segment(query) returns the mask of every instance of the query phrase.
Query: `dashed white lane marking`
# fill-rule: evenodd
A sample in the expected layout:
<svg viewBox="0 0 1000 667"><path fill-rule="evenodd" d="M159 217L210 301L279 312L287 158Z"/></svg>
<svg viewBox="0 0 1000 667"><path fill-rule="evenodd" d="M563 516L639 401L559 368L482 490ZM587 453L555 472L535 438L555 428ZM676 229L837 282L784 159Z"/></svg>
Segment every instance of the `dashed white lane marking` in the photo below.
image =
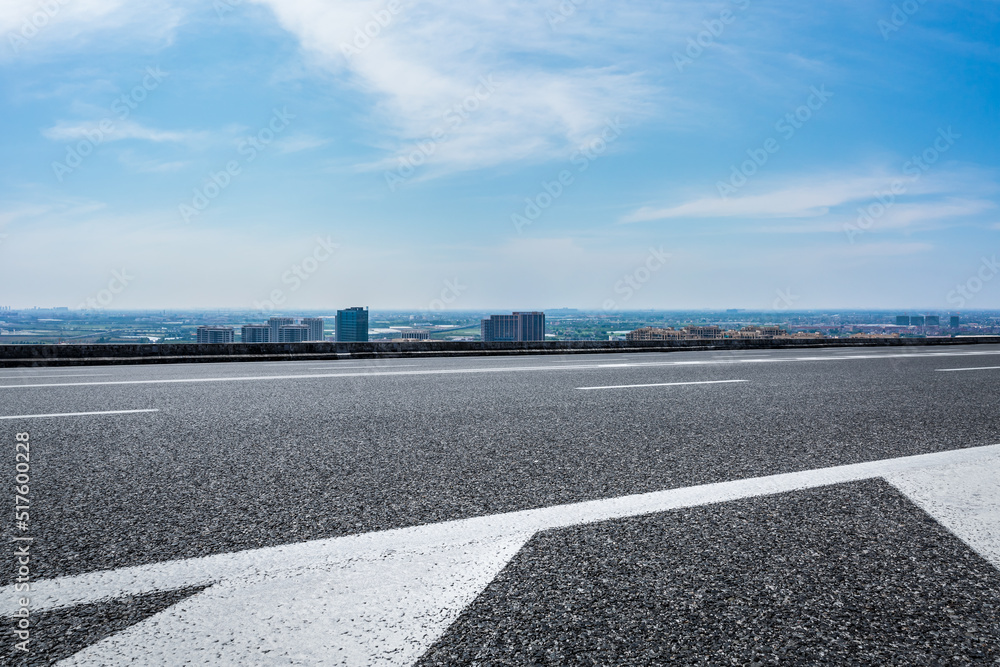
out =
<svg viewBox="0 0 1000 667"><path fill-rule="evenodd" d="M437 639L528 539L537 531L879 477L887 478L985 555L1000 554L1000 474L1000 444L663 491L191 559L152 564L36 582L33 586L32 607L37 612L137 594L212 584L208 589L126 630L92 645L60 665L121 665L148 662L150 655L163 664L211 663L220 665L319 664L410 665ZM14 586L7 586L0 597L0 616L11 616L17 608ZM964 489L968 469L982 471L971 491Z"/></svg>
<svg viewBox="0 0 1000 667"><path fill-rule="evenodd" d="M577 389L584 390L621 389L630 388L655 387L682 386L687 385L706 385L715 384L738 383L745 382L748 380L738 379L733 380L698 381L688 382L679 382L665 383L643 384L622 385L606 386L580 387Z"/></svg>
<svg viewBox="0 0 1000 667"><path fill-rule="evenodd" d="M400 364L380 365L376 364L360 365L345 365L341 366L338 362L331 362L330 365L324 366L309 367L305 370L325 370L348 369L366 368L375 370L385 368L415 367L419 364Z"/></svg>
<svg viewBox="0 0 1000 667"><path fill-rule="evenodd" d="M17 389L50 387L129 385L264 381L332 378L408 376L520 372L537 372L677 366L681 367L707 365L769 363L822 361L820 362L903 358L912 360L928 357L953 356L1000 355L1000 352L975 351L971 352L950 352L887 354L866 354L831 357L783 357L722 360L701 360L654 362L628 362L561 366L543 365L500 367L488 367L416 370L408 371L337 373L315 374L177 378L59 383L0 385L0 389Z"/></svg>
<svg viewBox="0 0 1000 667"><path fill-rule="evenodd" d="M21 375L10 375L0 376L0 379L32 379L53 378L55 379L71 377L89 377L106 376L110 374L50 374L46 375L30 374L25 374Z"/></svg>
<svg viewBox="0 0 1000 667"><path fill-rule="evenodd" d="M995 366L991 367L979 367L957 368L951 368L935 369L939 372L946 372L967 371L990 370L996 370L1000 369L1000 366Z"/></svg>
<svg viewBox="0 0 1000 667"><path fill-rule="evenodd" d="M15 416L0 416L0 420L28 419L39 418L49 418L72 417L103 415L132 414L159 412L159 409L137 409L135 410L99 411L89 412L60 413L46 414L19 415Z"/></svg>

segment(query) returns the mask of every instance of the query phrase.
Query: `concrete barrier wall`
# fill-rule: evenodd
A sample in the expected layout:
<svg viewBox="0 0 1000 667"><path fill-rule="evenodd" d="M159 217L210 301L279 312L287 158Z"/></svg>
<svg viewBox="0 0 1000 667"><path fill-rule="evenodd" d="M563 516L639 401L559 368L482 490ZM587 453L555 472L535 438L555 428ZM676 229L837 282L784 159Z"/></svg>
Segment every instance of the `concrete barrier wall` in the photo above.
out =
<svg viewBox="0 0 1000 667"><path fill-rule="evenodd" d="M684 341L551 341L527 343L441 342L422 341L347 343L317 342L312 343L212 344L181 343L171 344L39 345L0 345L0 367L117 364L224 362L250 361L387 358L433 356L449 357L505 355L629 352L667 352L689 350L732 350L837 347L898 347L954 345L1000 344L1000 336L952 338L844 339L739 340L735 339Z"/></svg>

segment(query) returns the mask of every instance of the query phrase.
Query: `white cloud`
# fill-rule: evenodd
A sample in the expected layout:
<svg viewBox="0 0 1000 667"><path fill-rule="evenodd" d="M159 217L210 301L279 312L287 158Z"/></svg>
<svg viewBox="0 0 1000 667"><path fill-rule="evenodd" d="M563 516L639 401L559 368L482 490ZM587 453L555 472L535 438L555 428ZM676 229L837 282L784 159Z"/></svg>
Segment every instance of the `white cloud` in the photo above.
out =
<svg viewBox="0 0 1000 667"><path fill-rule="evenodd" d="M707 197L664 208L645 207L623 218L622 222L635 222L674 218L716 218L739 217L744 218L767 217L813 217L826 214L831 207L870 197L878 188L886 186L886 178L879 176L855 177L847 176L842 178L803 182L761 194L724 199L720 197Z"/></svg>
<svg viewBox="0 0 1000 667"><path fill-rule="evenodd" d="M928 243L920 242L880 242L874 243L845 244L834 248L828 254L834 256L842 255L850 257L880 257L903 256L924 253L934 250L934 246ZM822 255L821 250L816 256Z"/></svg>
<svg viewBox="0 0 1000 667"><path fill-rule="evenodd" d="M106 205L102 202L86 200L50 198L45 204L31 203L16 203L0 204L0 226L5 226L20 223L26 220L37 221L57 217L61 219L76 219L104 209Z"/></svg>
<svg viewBox="0 0 1000 667"><path fill-rule="evenodd" d="M7 33L13 31L21 35L22 28L29 38L38 32L65 22L93 23L112 14L125 4L125 0L55 0L45 3L34 0L5 0L0 6L0 32Z"/></svg>
<svg viewBox="0 0 1000 667"><path fill-rule="evenodd" d="M889 210L878 222L879 228L901 228L908 227L917 223L951 219L979 214L996 208L996 204L991 201L980 199L967 199L949 198L939 202L920 204L902 204Z"/></svg>
<svg viewBox="0 0 1000 667"><path fill-rule="evenodd" d="M810 177L789 179L787 184L778 186L773 179L759 187L764 192L723 199L718 196L698 198L667 207L643 207L622 218L621 222L628 223L669 219L699 219L820 218L828 227L835 224L828 216L844 217L839 208L865 205L878 201L878 197L892 198L886 213L879 218L879 227L906 227L916 222L977 214L996 207L995 203L980 196L995 191L992 175L984 170L953 170L927 174L917 178L881 169L875 169L858 176L857 171L821 174ZM818 231L818 226L809 224L803 231ZM788 229L771 227L764 231L776 231ZM892 194L893 183L898 194Z"/></svg>
<svg viewBox="0 0 1000 667"><path fill-rule="evenodd" d="M193 0L145 0L141 3L124 0L50 0L44 3L37 0L4 0L0 5L0 32L4 37L4 44L0 51L0 58L26 58L56 52L71 52L85 45L112 43L119 47L126 43L154 46L169 42L187 14L186 6L192 5ZM101 43L101 37L114 32L114 41Z"/></svg>
<svg viewBox="0 0 1000 667"><path fill-rule="evenodd" d="M635 40L652 40L652 35L636 36L638 29L649 25L649 14L607 2L591 2L553 30L545 14L553 8L524 0L474 0L466 3L398 1L399 12L392 15L385 0L359 0L330 3L317 0L255 0L273 10L281 25L298 37L306 53L339 76L341 81L369 95L375 111L372 126L379 134L391 136L391 158L367 167L383 168L393 164L393 158L410 153L414 143L429 140L438 128L445 133L428 161L437 170L471 169L516 160L562 157L618 115L635 117L647 114L657 93L638 71L628 69L620 51L636 47ZM679 31L689 29L686 22L671 23L661 10L655 24ZM588 10L600 13L606 28L597 32ZM376 36L368 39L363 32L366 28ZM496 87L482 84L491 79L497 83Z"/></svg>
<svg viewBox="0 0 1000 667"><path fill-rule="evenodd" d="M323 146L329 143L329 140L309 135L294 135L278 141L274 144L280 152L286 154L294 153L309 150Z"/></svg>
<svg viewBox="0 0 1000 667"><path fill-rule="evenodd" d="M145 159L138 157L131 151L123 151L119 156L119 160L124 166L133 171L139 173L165 173L177 171L185 168L193 164L189 161L179 160L167 161L152 159Z"/></svg>
<svg viewBox="0 0 1000 667"><path fill-rule="evenodd" d="M55 141L72 141L80 139L89 139L94 143L131 139L136 139L154 142L187 142L204 138L204 133L189 131L169 131L150 128L133 121L116 121L110 121L110 131L105 132L108 121L93 121L73 123L61 122L50 128L45 129L41 132L46 138Z"/></svg>
<svg viewBox="0 0 1000 667"><path fill-rule="evenodd" d="M865 220L866 230L876 231L907 228L916 226L929 227L938 222L977 215L994 209L998 206L993 201L982 199L945 198L940 201L932 202L897 204L891 207L881 216L869 223ZM842 213L790 224L761 226L757 231L771 233L806 233L829 232L843 233L845 228L858 229L859 212L855 211Z"/></svg>
<svg viewBox="0 0 1000 667"><path fill-rule="evenodd" d="M0 228L20 219L36 217L48 213L54 208L50 205L40 205L34 204L32 205L25 205L13 206L5 210L0 209Z"/></svg>

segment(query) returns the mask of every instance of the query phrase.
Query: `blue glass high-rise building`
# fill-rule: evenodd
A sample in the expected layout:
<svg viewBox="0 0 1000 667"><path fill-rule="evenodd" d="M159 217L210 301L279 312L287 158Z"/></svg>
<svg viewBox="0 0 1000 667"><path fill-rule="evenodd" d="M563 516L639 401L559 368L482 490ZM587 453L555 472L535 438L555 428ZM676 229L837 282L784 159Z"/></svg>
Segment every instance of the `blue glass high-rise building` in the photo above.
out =
<svg viewBox="0 0 1000 667"><path fill-rule="evenodd" d="M368 342L368 308L356 307L336 311L336 342Z"/></svg>

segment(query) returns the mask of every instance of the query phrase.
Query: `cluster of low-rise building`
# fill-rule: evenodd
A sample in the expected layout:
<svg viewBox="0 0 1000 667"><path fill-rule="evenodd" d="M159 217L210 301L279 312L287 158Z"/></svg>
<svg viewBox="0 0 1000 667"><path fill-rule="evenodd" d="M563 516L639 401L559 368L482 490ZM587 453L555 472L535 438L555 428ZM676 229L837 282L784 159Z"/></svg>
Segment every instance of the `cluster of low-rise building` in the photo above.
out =
<svg viewBox="0 0 1000 667"><path fill-rule="evenodd" d="M769 340L821 339L829 337L820 332L796 332L790 333L785 329L777 325L749 325L736 329L724 329L716 325L692 325L677 329L673 328L643 327L627 333L624 339L628 341L662 341L730 339ZM899 338L900 334L896 332L888 333L861 332L850 334L848 338Z"/></svg>
<svg viewBox="0 0 1000 667"><path fill-rule="evenodd" d="M626 336L626 341L659 341L692 340L739 339L776 339L821 338L820 334L799 332L791 334L786 330L777 325L752 325L744 326L737 330L725 330L717 325L691 325L677 329L673 328L643 327L630 332Z"/></svg>

